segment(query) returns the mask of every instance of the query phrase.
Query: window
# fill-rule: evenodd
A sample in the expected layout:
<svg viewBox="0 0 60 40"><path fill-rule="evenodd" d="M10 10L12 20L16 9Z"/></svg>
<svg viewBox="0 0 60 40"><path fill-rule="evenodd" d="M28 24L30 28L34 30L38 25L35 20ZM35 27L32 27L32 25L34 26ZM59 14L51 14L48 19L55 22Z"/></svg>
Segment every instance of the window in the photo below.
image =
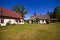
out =
<svg viewBox="0 0 60 40"><path fill-rule="evenodd" d="M4 23L4 19L1 19L1 23Z"/></svg>
<svg viewBox="0 0 60 40"><path fill-rule="evenodd" d="M19 22L21 22L20 19Z"/></svg>
<svg viewBox="0 0 60 40"><path fill-rule="evenodd" d="M20 20L19 20L19 22L24 22Z"/></svg>
<svg viewBox="0 0 60 40"><path fill-rule="evenodd" d="M44 20L41 21L44 22Z"/></svg>

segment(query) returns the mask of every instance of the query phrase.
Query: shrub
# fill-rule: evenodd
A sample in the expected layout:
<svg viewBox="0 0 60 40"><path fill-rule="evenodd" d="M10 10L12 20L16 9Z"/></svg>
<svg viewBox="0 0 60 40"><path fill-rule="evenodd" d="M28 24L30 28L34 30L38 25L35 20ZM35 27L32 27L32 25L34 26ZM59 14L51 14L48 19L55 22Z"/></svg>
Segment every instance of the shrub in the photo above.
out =
<svg viewBox="0 0 60 40"><path fill-rule="evenodd" d="M8 23L7 21L6 26L10 25L9 21Z"/></svg>
<svg viewBox="0 0 60 40"><path fill-rule="evenodd" d="M1 28L1 23L0 26Z"/></svg>

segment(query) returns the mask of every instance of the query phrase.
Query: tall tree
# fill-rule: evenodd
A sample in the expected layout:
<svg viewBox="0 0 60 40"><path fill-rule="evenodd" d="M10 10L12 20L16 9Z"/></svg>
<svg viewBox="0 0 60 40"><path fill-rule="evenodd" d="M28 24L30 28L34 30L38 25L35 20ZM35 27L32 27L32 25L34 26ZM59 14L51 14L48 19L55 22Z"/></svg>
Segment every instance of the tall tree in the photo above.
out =
<svg viewBox="0 0 60 40"><path fill-rule="evenodd" d="M20 12L21 15L24 19L24 16L27 12L23 4L21 8L19 5L16 5L11 9L17 12Z"/></svg>
<svg viewBox="0 0 60 40"><path fill-rule="evenodd" d="M16 5L11 9L17 12L20 12L20 6L18 5Z"/></svg>
<svg viewBox="0 0 60 40"><path fill-rule="evenodd" d="M36 12L34 12L34 15L36 15Z"/></svg>
<svg viewBox="0 0 60 40"><path fill-rule="evenodd" d="M49 18L53 18L53 12L47 12L47 14L51 17Z"/></svg>
<svg viewBox="0 0 60 40"><path fill-rule="evenodd" d="M24 17L26 16L24 16L27 12L27 11L24 6L23 4L20 12L23 18Z"/></svg>
<svg viewBox="0 0 60 40"><path fill-rule="evenodd" d="M60 7L56 7L54 10L53 17L54 15L54 19L55 17L59 22L60 20Z"/></svg>

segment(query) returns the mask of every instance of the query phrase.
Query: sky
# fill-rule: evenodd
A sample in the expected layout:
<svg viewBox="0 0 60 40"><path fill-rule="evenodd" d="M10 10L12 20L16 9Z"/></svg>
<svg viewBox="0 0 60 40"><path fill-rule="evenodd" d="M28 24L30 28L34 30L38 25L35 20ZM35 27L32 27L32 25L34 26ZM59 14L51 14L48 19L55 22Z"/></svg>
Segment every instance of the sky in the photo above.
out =
<svg viewBox="0 0 60 40"><path fill-rule="evenodd" d="M25 7L27 11L27 15L26 13L25 15L26 18L24 19L29 19L31 15L32 17L35 11L37 15L43 14L43 15L47 13L49 10L49 12L53 12L55 7L60 6L60 0L0 0L0 6L8 9L12 9L13 7L14 6L18 4L18 5L22 5L22 3Z"/></svg>

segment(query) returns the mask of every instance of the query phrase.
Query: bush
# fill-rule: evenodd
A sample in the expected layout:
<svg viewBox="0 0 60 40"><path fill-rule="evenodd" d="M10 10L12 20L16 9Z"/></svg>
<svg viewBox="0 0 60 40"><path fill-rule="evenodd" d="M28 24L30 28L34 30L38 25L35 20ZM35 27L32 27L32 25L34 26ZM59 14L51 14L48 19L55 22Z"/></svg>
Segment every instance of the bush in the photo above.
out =
<svg viewBox="0 0 60 40"><path fill-rule="evenodd" d="M10 25L9 21L8 23L7 21L6 26Z"/></svg>
<svg viewBox="0 0 60 40"><path fill-rule="evenodd" d="M1 28L1 23L0 26Z"/></svg>
<svg viewBox="0 0 60 40"><path fill-rule="evenodd" d="M29 20L24 20L25 23L29 23Z"/></svg>
<svg viewBox="0 0 60 40"><path fill-rule="evenodd" d="M39 18L36 18L35 22L36 20L36 24L37 22L38 24Z"/></svg>
<svg viewBox="0 0 60 40"><path fill-rule="evenodd" d="M46 24L49 24L49 21L47 19Z"/></svg>

